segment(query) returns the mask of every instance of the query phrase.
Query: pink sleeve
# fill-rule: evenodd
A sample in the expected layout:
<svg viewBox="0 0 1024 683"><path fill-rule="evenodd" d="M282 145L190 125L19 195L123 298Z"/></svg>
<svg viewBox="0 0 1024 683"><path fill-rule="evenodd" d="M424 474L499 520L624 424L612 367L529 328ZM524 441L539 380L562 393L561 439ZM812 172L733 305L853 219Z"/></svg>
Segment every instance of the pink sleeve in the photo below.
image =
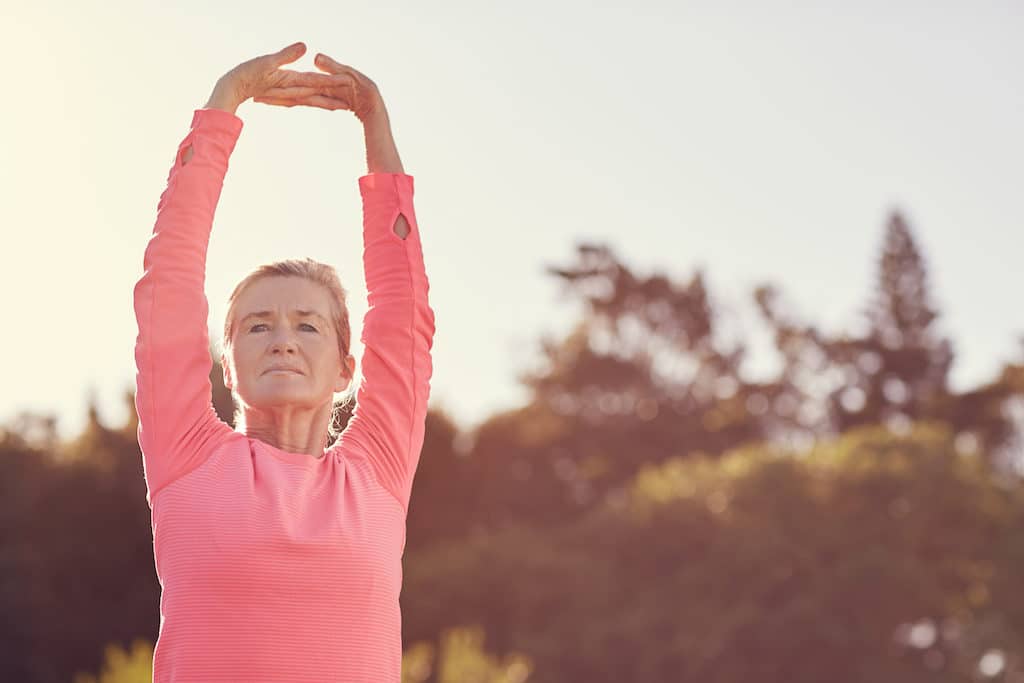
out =
<svg viewBox="0 0 1024 683"><path fill-rule="evenodd" d="M434 332L434 313L428 303L429 283L425 272L421 241L413 205L413 177L403 173L372 173L358 178L363 205L364 266L369 307L364 320L361 339L365 349L361 361L362 381L357 391L355 409L341 439L362 451L370 461L381 485L393 494L407 512L413 479L424 440L425 421L432 371L431 349ZM400 213L404 215L410 231L404 239L395 232L394 225Z"/></svg>
<svg viewBox="0 0 1024 683"><path fill-rule="evenodd" d="M167 484L198 466L232 430L217 415L212 404L212 387L209 377L212 367L207 324L208 304L204 292L206 256L211 227L230 156L244 123L237 116L218 109L195 109L191 129L179 145L167 181L167 185L158 202L156 223L144 254L144 273L134 286L134 306L138 327L135 354L137 370L135 403L139 417L138 439L142 453L148 503ZM184 154L190 144L193 150L190 160L183 165Z"/></svg>

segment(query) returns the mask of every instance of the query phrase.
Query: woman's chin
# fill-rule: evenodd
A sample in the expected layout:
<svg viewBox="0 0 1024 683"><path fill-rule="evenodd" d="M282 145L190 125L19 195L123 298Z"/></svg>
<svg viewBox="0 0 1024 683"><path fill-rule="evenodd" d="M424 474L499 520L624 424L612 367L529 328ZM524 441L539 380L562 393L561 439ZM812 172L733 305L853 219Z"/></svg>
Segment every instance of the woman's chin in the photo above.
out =
<svg viewBox="0 0 1024 683"><path fill-rule="evenodd" d="M310 404L314 403L307 387L295 385L291 386L263 387L249 404L261 407L279 407L285 405Z"/></svg>

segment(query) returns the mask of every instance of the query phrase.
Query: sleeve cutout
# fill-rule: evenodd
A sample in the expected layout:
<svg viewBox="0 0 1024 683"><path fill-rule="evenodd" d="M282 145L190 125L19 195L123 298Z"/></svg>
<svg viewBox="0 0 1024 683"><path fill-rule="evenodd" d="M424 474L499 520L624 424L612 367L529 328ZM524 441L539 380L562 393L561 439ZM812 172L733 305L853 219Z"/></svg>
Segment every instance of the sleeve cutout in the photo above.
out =
<svg viewBox="0 0 1024 683"><path fill-rule="evenodd" d="M401 239L405 240L411 231L411 229L407 220L403 213L399 213L394 224L393 229L394 233Z"/></svg>
<svg viewBox="0 0 1024 683"><path fill-rule="evenodd" d="M186 148L183 149L179 156L180 164L183 167L192 158L193 152L193 145L189 144Z"/></svg>

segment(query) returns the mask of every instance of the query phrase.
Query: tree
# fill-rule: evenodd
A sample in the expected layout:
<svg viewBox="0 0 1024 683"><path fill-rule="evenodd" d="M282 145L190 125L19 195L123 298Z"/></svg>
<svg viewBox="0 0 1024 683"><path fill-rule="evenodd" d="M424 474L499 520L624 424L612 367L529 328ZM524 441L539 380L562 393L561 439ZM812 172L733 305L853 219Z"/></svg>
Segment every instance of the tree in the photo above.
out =
<svg viewBox="0 0 1024 683"><path fill-rule="evenodd" d="M959 450L953 431L939 423L914 423L906 434L875 426L858 428L799 453L765 445L737 448L720 457L678 457L645 467L633 482L628 499L591 509L585 516L543 529L510 525L408 556L402 613L418 639L456 624L479 624L486 632L489 653L520 652L536 664L530 682L635 680L794 683L881 681L972 681L981 658L997 647L1009 662L1024 655L1024 599L1014 585L1024 559L1024 489L998 480L986 459ZM920 636L928 624L935 624L931 639Z"/></svg>

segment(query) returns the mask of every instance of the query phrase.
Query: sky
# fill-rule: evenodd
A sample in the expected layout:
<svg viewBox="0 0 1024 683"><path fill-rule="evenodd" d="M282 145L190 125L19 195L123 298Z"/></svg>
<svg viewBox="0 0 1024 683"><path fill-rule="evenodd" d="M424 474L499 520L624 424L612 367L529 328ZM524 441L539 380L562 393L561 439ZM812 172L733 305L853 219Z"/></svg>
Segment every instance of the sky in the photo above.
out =
<svg viewBox="0 0 1024 683"><path fill-rule="evenodd" d="M0 50L4 59L4 163L0 165L4 380L0 398L0 423L25 410L56 414L62 437L77 435L92 395L104 422L116 427L129 415L122 395L135 383L133 293L174 153L219 76L241 62L303 40L308 52L287 68L311 71L317 51L358 69L378 83L406 171L416 179L415 203L436 322L430 404L449 412L464 429L529 398L515 375L540 365L539 339L564 334L584 312L543 268L573 263L579 242L606 243L639 276L662 272L680 283L704 269L727 338L742 338L752 350L745 372L751 379L771 377L779 363L750 295L759 282L777 283L793 315L826 331L854 330L872 293L886 218L897 207L910 223L926 260L940 331L952 338L957 355L950 382L959 391L993 379L1004 363L1021 360L1024 151L1024 86L1024 6L1016 2L902 3L632 2L606 8L584 1L376 3L108 0L102 3L8 3L0 12ZM247 102L236 113L244 121L214 220L206 268L210 336L218 342L228 294L259 263L307 256L333 264L348 290L355 357L366 309L358 177L366 172L361 125L350 112Z"/></svg>

